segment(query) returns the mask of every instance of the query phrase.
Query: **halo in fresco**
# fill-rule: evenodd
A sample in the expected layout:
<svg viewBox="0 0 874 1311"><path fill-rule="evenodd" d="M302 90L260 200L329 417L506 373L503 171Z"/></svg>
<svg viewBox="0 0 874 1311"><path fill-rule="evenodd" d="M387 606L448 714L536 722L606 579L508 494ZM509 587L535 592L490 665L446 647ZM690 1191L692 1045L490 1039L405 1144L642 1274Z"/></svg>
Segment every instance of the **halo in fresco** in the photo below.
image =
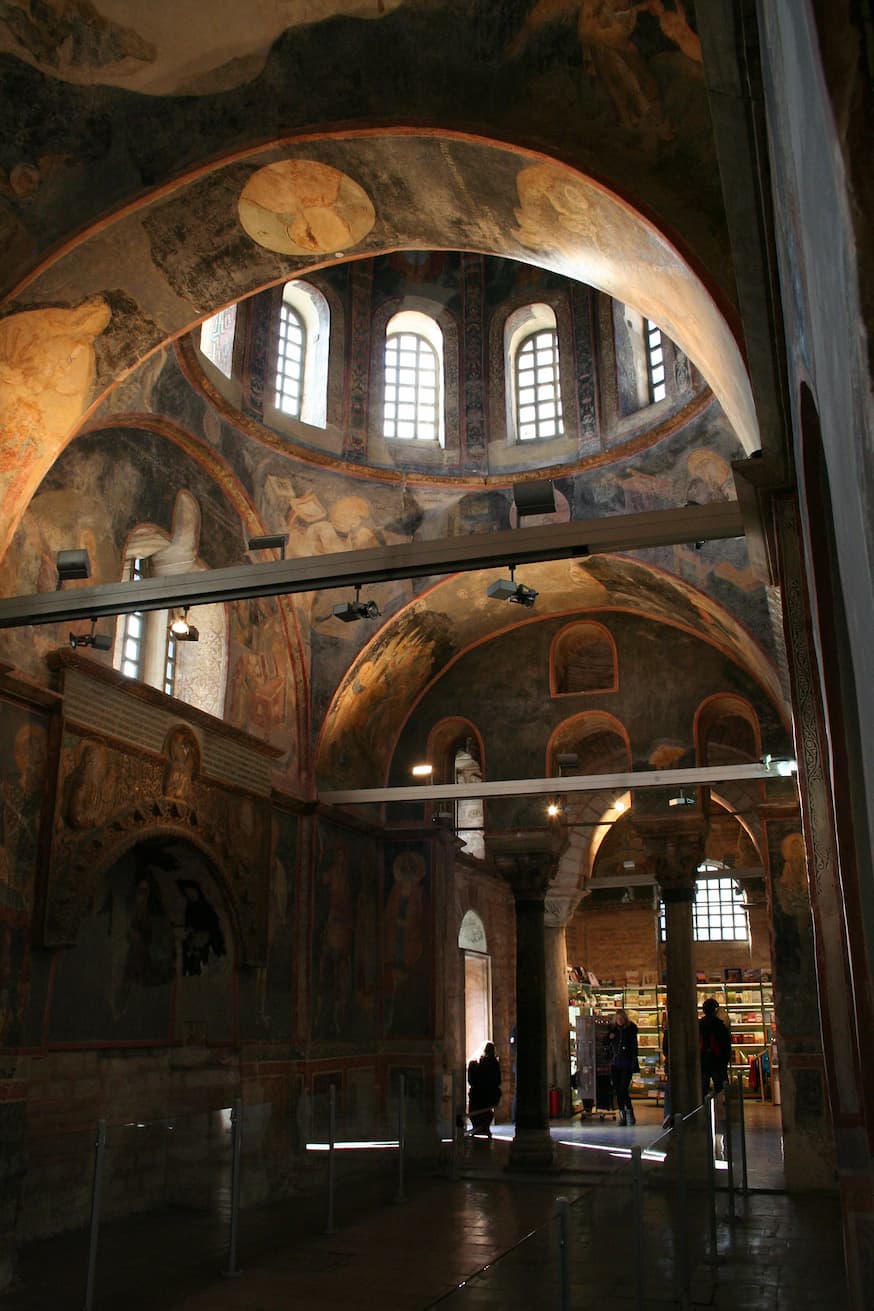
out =
<svg viewBox="0 0 874 1311"><path fill-rule="evenodd" d="M371 199L358 183L337 169L315 161L291 159L273 163L255 172L243 188L238 205L240 220L245 232L258 244L276 253L298 255L332 255L356 246L373 228L376 217Z"/></svg>

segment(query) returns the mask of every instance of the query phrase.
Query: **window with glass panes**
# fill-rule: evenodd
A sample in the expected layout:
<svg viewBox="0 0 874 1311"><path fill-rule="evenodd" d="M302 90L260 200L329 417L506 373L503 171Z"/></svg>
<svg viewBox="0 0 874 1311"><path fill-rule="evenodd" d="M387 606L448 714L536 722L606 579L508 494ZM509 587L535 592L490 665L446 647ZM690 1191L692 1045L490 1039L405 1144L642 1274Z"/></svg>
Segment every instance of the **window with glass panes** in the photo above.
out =
<svg viewBox="0 0 874 1311"><path fill-rule="evenodd" d="M737 881L730 877L711 877L697 880L693 916L693 937L695 941L748 941L750 935L745 893ZM665 941L665 909L662 901L659 920L661 941Z"/></svg>
<svg viewBox="0 0 874 1311"><path fill-rule="evenodd" d="M306 333L303 320L293 308L284 303L280 306L280 318L277 348L275 402L278 409L292 417L300 417L303 397L306 339Z"/></svg>
<svg viewBox="0 0 874 1311"><path fill-rule="evenodd" d="M120 667L122 673L133 678L141 678L144 658L145 620L143 612L138 611L124 615L121 658ZM129 576L131 581L142 579L144 575L144 560L136 557L131 563Z"/></svg>
<svg viewBox="0 0 874 1311"><path fill-rule="evenodd" d="M645 340L647 356L647 368L650 397L650 402L655 403L665 398L667 391L663 336L661 330L649 320L645 320Z"/></svg>
<svg viewBox="0 0 874 1311"><path fill-rule="evenodd" d="M558 342L557 333L551 330L542 330L529 335L520 345L516 354L515 369L517 434L520 441L527 441L563 435L563 422L560 387Z"/></svg>
<svg viewBox="0 0 874 1311"><path fill-rule="evenodd" d="M439 433L439 392L438 359L435 349L422 335L408 332L401 332L387 336L385 354L385 381L383 434L387 438L437 441Z"/></svg>
<svg viewBox="0 0 874 1311"><path fill-rule="evenodd" d="M165 663L163 689L166 694L170 695L174 694L178 652L178 645L175 636L168 626L165 654Z"/></svg>

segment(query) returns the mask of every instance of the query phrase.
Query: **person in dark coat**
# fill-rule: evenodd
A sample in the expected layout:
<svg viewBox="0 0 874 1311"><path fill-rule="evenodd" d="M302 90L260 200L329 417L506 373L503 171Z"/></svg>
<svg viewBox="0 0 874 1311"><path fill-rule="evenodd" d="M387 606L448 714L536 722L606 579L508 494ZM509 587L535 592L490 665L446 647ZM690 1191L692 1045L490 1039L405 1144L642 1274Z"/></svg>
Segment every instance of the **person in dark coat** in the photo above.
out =
<svg viewBox="0 0 874 1311"><path fill-rule="evenodd" d="M714 1093L718 1095L724 1086L731 1057L731 1038L728 1030L716 1013L719 1005L718 1001L712 997L706 999L702 1006L703 1014L699 1021L699 1041L702 1087L702 1099L707 1096L712 1081Z"/></svg>
<svg viewBox="0 0 874 1311"><path fill-rule="evenodd" d="M619 1112L619 1125L634 1125L636 1121L629 1090L633 1074L639 1071L637 1026L631 1021L624 1009L617 1009L613 1023L608 1030L604 1040L605 1047L609 1055L613 1088Z"/></svg>
<svg viewBox="0 0 874 1311"><path fill-rule="evenodd" d="M501 1098L501 1076L500 1067L493 1042L487 1042L479 1059L470 1061L468 1068L469 1095L468 1108L474 1135L483 1135L491 1137L491 1125L494 1115L494 1110Z"/></svg>

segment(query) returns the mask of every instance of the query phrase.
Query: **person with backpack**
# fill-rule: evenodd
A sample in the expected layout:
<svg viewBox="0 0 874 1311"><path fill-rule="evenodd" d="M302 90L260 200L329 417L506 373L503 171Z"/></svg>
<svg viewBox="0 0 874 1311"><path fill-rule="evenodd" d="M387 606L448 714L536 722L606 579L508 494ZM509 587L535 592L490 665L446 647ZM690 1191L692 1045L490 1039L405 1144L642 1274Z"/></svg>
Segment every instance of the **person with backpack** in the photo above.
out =
<svg viewBox="0 0 874 1311"><path fill-rule="evenodd" d="M702 1085L702 1099L706 1096L712 1083L714 1093L718 1095L724 1086L731 1057L731 1038L728 1030L717 1014L719 1003L715 998L710 997L705 1000L702 1006L703 1014L699 1021L699 1043Z"/></svg>

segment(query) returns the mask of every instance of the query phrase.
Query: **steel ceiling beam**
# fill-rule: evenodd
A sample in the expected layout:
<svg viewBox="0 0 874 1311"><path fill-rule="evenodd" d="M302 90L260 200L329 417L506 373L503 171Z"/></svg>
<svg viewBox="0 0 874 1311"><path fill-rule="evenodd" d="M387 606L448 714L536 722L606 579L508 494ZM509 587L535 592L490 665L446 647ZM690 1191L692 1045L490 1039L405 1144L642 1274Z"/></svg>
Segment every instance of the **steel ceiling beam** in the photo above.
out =
<svg viewBox="0 0 874 1311"><path fill-rule="evenodd" d="M406 543L311 557L241 564L221 569L68 589L0 600L0 628L56 623L128 613L340 588L406 578L427 577L571 558L595 554L744 536L743 522L737 501L621 515L606 516L561 524Z"/></svg>
<svg viewBox="0 0 874 1311"><path fill-rule="evenodd" d="M759 763L730 766L700 767L530 779L503 780L462 784L432 784L426 783L379 788L337 790L321 792L318 799L325 804L365 804L418 801L423 802L477 798L502 798L539 795L557 795L596 790L612 790L618 792L651 787L683 788L724 782L772 779L779 777L775 768Z"/></svg>

